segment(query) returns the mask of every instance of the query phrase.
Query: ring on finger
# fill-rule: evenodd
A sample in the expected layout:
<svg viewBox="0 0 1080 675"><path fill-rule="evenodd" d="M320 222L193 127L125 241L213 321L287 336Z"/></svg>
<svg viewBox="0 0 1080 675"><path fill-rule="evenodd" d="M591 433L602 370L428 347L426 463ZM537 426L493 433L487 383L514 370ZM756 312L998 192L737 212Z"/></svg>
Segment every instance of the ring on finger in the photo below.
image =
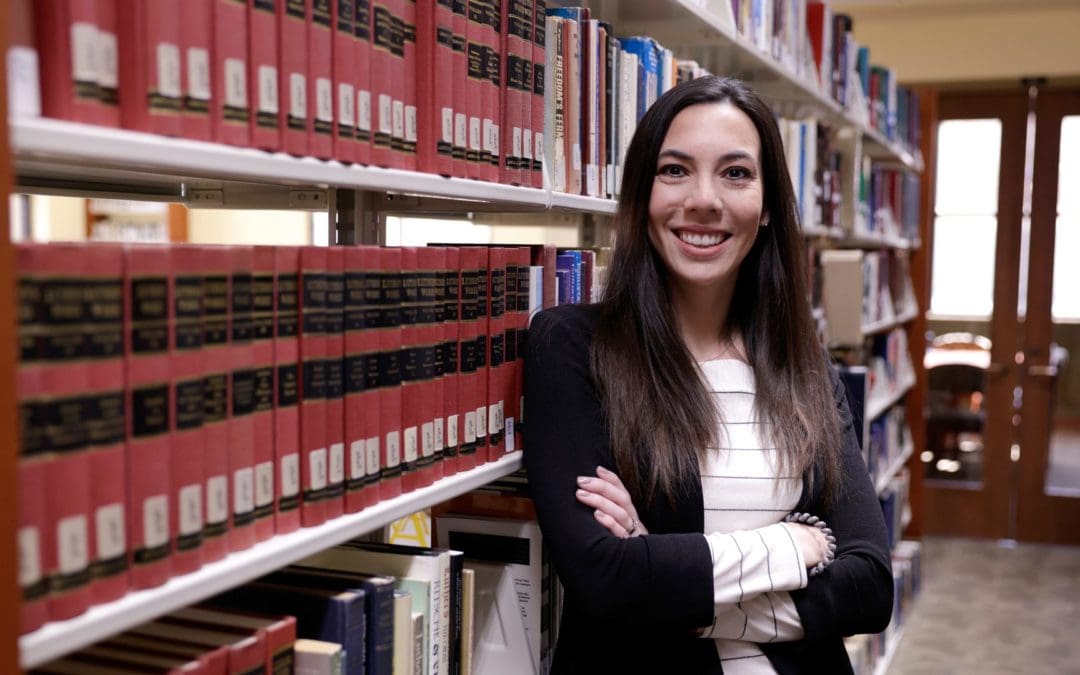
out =
<svg viewBox="0 0 1080 675"><path fill-rule="evenodd" d="M636 519L632 518L630 526L627 529L627 536L633 536L637 529L638 524Z"/></svg>

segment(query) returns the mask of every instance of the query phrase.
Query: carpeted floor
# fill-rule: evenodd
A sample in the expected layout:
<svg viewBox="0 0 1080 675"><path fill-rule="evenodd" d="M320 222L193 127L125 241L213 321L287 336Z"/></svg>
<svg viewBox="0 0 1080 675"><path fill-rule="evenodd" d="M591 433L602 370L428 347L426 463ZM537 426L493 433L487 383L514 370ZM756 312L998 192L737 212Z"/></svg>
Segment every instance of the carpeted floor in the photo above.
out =
<svg viewBox="0 0 1080 675"><path fill-rule="evenodd" d="M993 541L924 537L923 584L887 675L961 674L982 675L1014 674L1033 675L1080 674L1080 548L1019 544L1011 548Z"/></svg>

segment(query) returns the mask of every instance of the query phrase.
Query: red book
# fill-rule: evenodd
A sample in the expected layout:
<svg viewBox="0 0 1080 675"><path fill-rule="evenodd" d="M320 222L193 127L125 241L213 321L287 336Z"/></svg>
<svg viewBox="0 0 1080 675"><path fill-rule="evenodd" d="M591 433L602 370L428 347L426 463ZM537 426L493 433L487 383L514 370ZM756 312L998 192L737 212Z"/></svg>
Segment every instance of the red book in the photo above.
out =
<svg viewBox="0 0 1080 675"><path fill-rule="evenodd" d="M502 0L488 0L485 7L486 27L484 34L486 53L486 81L484 89L483 151L486 162L485 179L494 182L499 182L502 150L501 143L503 88L505 84L505 74L503 70L503 35L501 29Z"/></svg>
<svg viewBox="0 0 1080 675"><path fill-rule="evenodd" d="M198 645L209 653L224 649L227 654L227 673L250 673L265 672L265 659L266 649L265 642L255 633L240 634L183 624L162 619L158 619L151 622L140 624L124 634L157 640L164 646L175 646Z"/></svg>
<svg viewBox="0 0 1080 675"><path fill-rule="evenodd" d="M370 81L372 86L373 112L373 129L374 133L371 154L372 163L379 166L390 167L394 165L393 137L393 114L395 91L398 84L395 79L394 58L394 18L392 9L387 0L377 0L371 4L371 37Z"/></svg>
<svg viewBox="0 0 1080 675"><path fill-rule="evenodd" d="M251 416L254 428L254 524L256 541L264 541L275 533L274 513L275 495L274 466L274 358L275 248L271 246L257 246L254 250L252 293L253 315L252 346L254 374L254 404Z"/></svg>
<svg viewBox="0 0 1080 675"><path fill-rule="evenodd" d="M210 56L213 38L213 0L191 0L182 5L180 16L180 39L183 52L182 68L183 80L183 111L181 125L183 134L186 138L208 141L212 139L212 127L210 117L210 108L212 93Z"/></svg>
<svg viewBox="0 0 1080 675"><path fill-rule="evenodd" d="M379 344L378 367L380 431L382 441L379 492L380 499L384 500L399 496L402 492L402 452L401 439L402 409L402 365L400 360L402 345L402 250L395 248L380 248L379 253L379 267L382 278L382 291L380 301L384 319L380 321L378 333Z"/></svg>
<svg viewBox="0 0 1080 675"><path fill-rule="evenodd" d="M452 0L420 0L416 5L416 71L418 141L417 152L417 168L421 171L449 176L453 174L453 87L448 85L454 78L453 25Z"/></svg>
<svg viewBox="0 0 1080 675"><path fill-rule="evenodd" d="M312 108L308 101L308 20L311 0L279 0L277 5L279 58L279 96L281 104L281 134L283 151L296 156L308 155L309 131L311 126Z"/></svg>
<svg viewBox="0 0 1080 675"><path fill-rule="evenodd" d="M326 250L327 262L327 283L325 328L326 354L326 412L327 484L324 506L327 518L341 516L344 507L345 455L344 383L344 317L345 297L344 260L345 248L332 246Z"/></svg>
<svg viewBox="0 0 1080 675"><path fill-rule="evenodd" d="M45 116L94 124L106 124L98 80L98 20L95 0L40 0L33 3L35 38L40 66L42 111Z"/></svg>
<svg viewBox="0 0 1080 675"><path fill-rule="evenodd" d="M331 4L333 35L333 53L332 57L333 91L335 106L334 139L334 158L342 162L351 163L356 160L356 70L364 66L357 58L357 39L354 32L355 9L353 0L335 0Z"/></svg>
<svg viewBox="0 0 1080 675"><path fill-rule="evenodd" d="M254 441L255 373L252 341L253 331L253 299L252 290L253 248L249 246L236 246L229 249L231 268L230 293L230 384L227 457L231 494L230 529L228 535L230 550L242 550L254 544Z"/></svg>
<svg viewBox="0 0 1080 675"><path fill-rule="evenodd" d="M108 126L118 126L120 122L119 101L118 45L117 36L117 8L114 0L95 0L95 12L97 28L97 63L98 94L102 104L100 124Z"/></svg>
<svg viewBox="0 0 1080 675"><path fill-rule="evenodd" d="M300 527L300 424L298 403L300 382L299 351L299 320L300 248L291 246L275 246L274 251L275 299L275 327L273 353L274 375L274 400L273 419L274 457L277 479L276 484L275 531L280 534L294 531Z"/></svg>
<svg viewBox="0 0 1080 675"><path fill-rule="evenodd" d="M400 275L402 291L401 296L401 328L400 332L401 398L402 488L405 493L422 486L419 461L420 433L423 403L420 378L420 354L418 329L420 305L419 290L419 247L401 247Z"/></svg>
<svg viewBox="0 0 1080 675"><path fill-rule="evenodd" d="M228 421L229 402L231 397L230 378L231 369L230 334L229 330L231 261L228 248L215 246L200 247L203 276L203 384L204 408L203 425L205 441L204 470L206 478L205 489L205 530L203 558L205 563L225 557L229 549L227 536L230 512L230 489L228 453L230 431Z"/></svg>
<svg viewBox="0 0 1080 675"><path fill-rule="evenodd" d="M129 499L127 523L132 561L131 584L136 589L153 587L164 583L172 574L172 547L170 521L171 469L170 404L171 364L169 334L172 310L169 295L169 280L171 273L171 250L166 246L127 246L125 250L124 271L126 408L129 414L127 421L127 468Z"/></svg>
<svg viewBox="0 0 1080 675"><path fill-rule="evenodd" d="M293 646L297 638L296 629L296 618L292 616L278 616L231 609L222 609L204 605L179 610L167 616L166 621L174 619L187 624L198 625L202 624L221 630L243 634L259 634L265 646L264 659L264 673L288 673L293 667Z"/></svg>
<svg viewBox="0 0 1080 675"><path fill-rule="evenodd" d="M372 17L370 0L354 0L355 8L353 27L355 40L354 45L354 87L356 95L355 112L355 161L364 164L371 164L371 146L373 139L372 47Z"/></svg>
<svg viewBox="0 0 1080 675"><path fill-rule="evenodd" d="M178 4L164 2L144 2L140 0L117 0L117 25L120 104L120 121L124 128L178 137L181 132L182 91L179 10Z"/></svg>
<svg viewBox="0 0 1080 675"><path fill-rule="evenodd" d="M516 358L512 368L514 432L513 447L511 445L509 424L507 434L507 451L524 449L524 366L528 332L530 287L530 250L526 247L519 247L514 249L513 255L516 263L518 276L515 329L516 349Z"/></svg>
<svg viewBox="0 0 1080 675"><path fill-rule="evenodd" d="M18 247L20 365L16 376L22 432L19 477L18 547L20 554L19 582L24 595L20 628L24 633L39 627L44 621L70 618L86 610L90 603L89 580L89 514L91 507L91 489L85 451L87 423L85 395L88 374L82 364L88 349L85 321L84 281L79 248L73 245L22 245Z"/></svg>
<svg viewBox="0 0 1080 675"><path fill-rule="evenodd" d="M378 333L381 317L381 276L379 272L379 248L374 246L353 246L345 249L346 287L345 326L345 440L347 449L346 470L345 512L354 513L377 503L380 460L379 446Z"/></svg>
<svg viewBox="0 0 1080 675"><path fill-rule="evenodd" d="M402 134L402 158L400 168L415 171L417 167L418 121L418 89L417 85L418 73L417 36L417 0L396 0L401 19L401 54L400 65L402 76L403 125Z"/></svg>
<svg viewBox="0 0 1080 675"><path fill-rule="evenodd" d="M279 75L278 71L279 63L277 35L277 19L273 0L247 0L247 17L249 33L248 46L248 83L250 88L251 126L251 144L260 149L275 151L281 149L281 113L278 84Z"/></svg>
<svg viewBox="0 0 1080 675"><path fill-rule="evenodd" d="M405 11L409 0L385 0L391 15L391 37L392 43L390 67L392 96L391 127L392 167L405 169L408 165L406 130L406 110L407 102L412 96L410 90L414 88L414 79L407 71L405 59L406 25Z"/></svg>
<svg viewBox="0 0 1080 675"><path fill-rule="evenodd" d="M487 80L486 18L485 3L481 0L468 0L467 8L468 18L466 36L467 64L466 103L468 116L466 162L467 177L477 179L486 178L486 164L483 154L483 120L485 113L485 95Z"/></svg>
<svg viewBox="0 0 1080 675"><path fill-rule="evenodd" d="M543 150L544 146L545 92L546 80L551 74L545 73L546 49L546 29L545 25L546 7L546 0L533 0L534 10L532 58L533 62L532 97L530 124L533 130L532 137L533 144L532 155L532 187L543 188Z"/></svg>
<svg viewBox="0 0 1080 675"><path fill-rule="evenodd" d="M121 650L128 654L156 654L185 657L197 660L204 668L207 675L223 675L228 673L228 651L226 647L211 648L186 642L160 639L135 634L131 632L125 632L94 644L102 647Z"/></svg>
<svg viewBox="0 0 1080 675"><path fill-rule="evenodd" d="M504 424L505 406L505 346L507 279L506 268L509 249L498 247L489 248L487 335L487 413L488 461L493 461L505 452Z"/></svg>
<svg viewBox="0 0 1080 675"><path fill-rule="evenodd" d="M463 433L460 439L459 471L468 470L483 462L478 459L478 430L477 411L484 396L481 378L486 382L486 375L480 372L480 358L483 352L479 348L479 289L481 265L485 265L486 249L479 247L462 247L460 251L461 287L460 320L459 328L460 340L459 352L460 356L458 396L462 419ZM486 431L482 437L486 444Z"/></svg>
<svg viewBox="0 0 1080 675"><path fill-rule="evenodd" d="M526 104L531 104L530 95L526 90L526 68L531 69L532 50L530 41L532 17L525 0L506 0L501 3L500 32L502 37L501 56L503 78L500 82L501 105L503 114L504 128L500 138L502 158L499 181L506 184L523 185L522 168Z"/></svg>
<svg viewBox="0 0 1080 675"><path fill-rule="evenodd" d="M214 140L219 143L241 146L251 146L250 122L251 118L247 61L249 33L248 29L246 0L214 0L214 35L211 78L213 90L211 116Z"/></svg>
<svg viewBox="0 0 1080 675"><path fill-rule="evenodd" d="M331 0L312 0L308 24L308 91L309 110L312 114L312 124L309 128L308 153L320 159L329 159L333 157L334 149L333 131L334 117L334 104L332 70L332 57L333 51L331 21Z"/></svg>
<svg viewBox="0 0 1080 675"><path fill-rule="evenodd" d="M421 391L421 424L419 465L422 485L430 485L443 476L442 458L445 439L445 422L443 414L441 349L443 340L443 327L444 311L442 304L445 293L445 285L442 272L446 258L445 250L441 247L427 246L419 249L418 254L419 306L417 331L419 360L419 379Z"/></svg>
<svg viewBox="0 0 1080 675"><path fill-rule="evenodd" d="M173 452L171 468L172 486L169 512L174 541L174 573L181 574L193 571L202 565L204 529L205 437L203 426L204 401L203 396L203 274L199 248L178 245L172 249L172 294L174 319L172 333L172 389L173 412L171 429L174 447L183 451Z"/></svg>
<svg viewBox="0 0 1080 675"><path fill-rule="evenodd" d="M127 493L125 481L116 479L125 472L124 332L123 325L123 248L118 245L95 245L82 248L80 254L86 267L87 314L90 326L87 393L95 403L87 408L88 439L92 513L89 522L92 603L97 604L117 599L128 590L127 538L125 532Z"/></svg>
<svg viewBox="0 0 1080 675"><path fill-rule="evenodd" d="M445 424L443 451L443 475L448 476L458 473L461 440L464 435L464 420L459 411L459 334L461 273L460 268L460 249L448 246L445 250L445 259L443 280L444 290L442 297L444 303L442 349L442 413Z"/></svg>
<svg viewBox="0 0 1080 675"><path fill-rule="evenodd" d="M326 390L326 358L327 354L326 333L327 262L326 247L306 246L300 250L301 283L300 302L301 331L300 336L301 381L300 390L300 471L302 490L300 513L302 526L318 525L326 521L325 497L328 478Z"/></svg>
<svg viewBox="0 0 1080 675"><path fill-rule="evenodd" d="M466 160L468 145L468 128L469 116L468 101L469 61L467 55L468 11L467 0L451 0L453 13L452 20L452 72L453 92L452 96L453 126L452 170L455 177L466 177L468 173Z"/></svg>

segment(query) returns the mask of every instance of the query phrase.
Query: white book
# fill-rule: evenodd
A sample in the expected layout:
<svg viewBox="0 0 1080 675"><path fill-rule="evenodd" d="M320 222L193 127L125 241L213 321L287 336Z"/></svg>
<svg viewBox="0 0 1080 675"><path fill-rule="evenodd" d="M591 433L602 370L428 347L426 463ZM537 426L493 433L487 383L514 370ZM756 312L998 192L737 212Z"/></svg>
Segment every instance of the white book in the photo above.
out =
<svg viewBox="0 0 1080 675"><path fill-rule="evenodd" d="M472 662L472 675L505 675L510 672L519 675L539 675L539 664L533 661L528 636L521 620L514 580L514 574L509 565L476 562L469 564L475 575L474 648Z"/></svg>
<svg viewBox="0 0 1080 675"><path fill-rule="evenodd" d="M344 652L341 644L317 640L300 638L294 642L294 675L344 675Z"/></svg>
<svg viewBox="0 0 1080 675"><path fill-rule="evenodd" d="M393 643L393 675L413 675L413 662L414 656L412 646L414 642L412 620L412 594L403 590L395 590L394 594Z"/></svg>

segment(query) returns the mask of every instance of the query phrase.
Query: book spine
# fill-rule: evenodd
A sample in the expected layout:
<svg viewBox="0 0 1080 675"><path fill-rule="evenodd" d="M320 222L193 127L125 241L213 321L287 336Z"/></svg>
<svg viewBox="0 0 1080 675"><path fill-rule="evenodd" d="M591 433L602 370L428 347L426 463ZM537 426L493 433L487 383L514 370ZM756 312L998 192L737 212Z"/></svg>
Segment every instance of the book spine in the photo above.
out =
<svg viewBox="0 0 1080 675"><path fill-rule="evenodd" d="M486 248L478 248L479 253L476 270L477 280L476 284L477 294L475 302L476 312L475 344L476 360L474 399L476 418L476 464L482 464L490 460L490 447L492 430L489 425L491 366L491 327L490 323L491 313L491 271L490 250Z"/></svg>
<svg viewBox="0 0 1080 675"><path fill-rule="evenodd" d="M355 40L354 71L356 100L355 107L355 161L362 164L370 164L373 135L372 48L372 33L371 4L370 0L354 0L354 18L353 27Z"/></svg>
<svg viewBox="0 0 1080 675"><path fill-rule="evenodd" d="M279 96L279 46L277 38L277 19L275 4L284 0L247 0L247 16L249 29L248 82L251 89L251 142L254 147L270 151L281 150L281 110Z"/></svg>
<svg viewBox="0 0 1080 675"><path fill-rule="evenodd" d="M442 414L445 423L443 461L443 474L448 477L459 472L459 457L463 432L463 420L459 410L459 372L460 289L461 283L460 260L460 248L448 247L445 252L444 277L444 314L442 344L442 370L443 374L442 399L443 403Z"/></svg>
<svg viewBox="0 0 1080 675"><path fill-rule="evenodd" d="M299 355L299 331L300 254L298 247L278 246L274 248L274 334L273 357L274 395L273 423L274 457L276 478L275 531L280 534L294 531L300 527L300 501L301 497L299 399L300 376Z"/></svg>
<svg viewBox="0 0 1080 675"><path fill-rule="evenodd" d="M301 472L302 493L301 508L301 525L306 526L319 525L327 519L324 501L328 480L326 388L326 359L327 355L326 332L327 263L325 248L307 246L301 249L301 278L300 311L301 323L300 354L302 369L300 392Z"/></svg>
<svg viewBox="0 0 1080 675"><path fill-rule="evenodd" d="M461 284L459 314L459 372L458 381L459 427L461 431L459 457L459 471L465 471L474 468L477 462L476 412L477 384L476 378L477 360L477 311L476 307L478 275L478 250L474 248L461 248L460 253L460 266Z"/></svg>
<svg viewBox="0 0 1080 675"><path fill-rule="evenodd" d="M311 0L281 0L276 8L279 52L279 96L281 103L280 127L283 151L296 156L308 155L308 138L311 126L312 108L308 101L308 20Z"/></svg>
<svg viewBox="0 0 1080 675"><path fill-rule="evenodd" d="M357 49L357 39L354 31L355 9L353 0L333 0L331 5L332 15L333 44L332 65L334 105L334 158L343 163L353 163L356 158L356 69L364 64L355 60Z"/></svg>
<svg viewBox="0 0 1080 675"><path fill-rule="evenodd" d="M500 182L507 184L523 185L521 165L524 155L522 147L525 111L526 107L525 80L526 50L531 61L531 45L527 44L530 30L532 17L528 15L524 0L507 0L501 4L500 32L502 39L501 52L503 67L503 77L501 83L501 94L504 128L500 138L502 158Z"/></svg>
<svg viewBox="0 0 1080 675"><path fill-rule="evenodd" d="M275 273L274 246L259 246L254 249L253 279L252 284L253 324L252 345L254 368L254 407L252 415L254 430L254 524L256 541L263 541L273 536L275 529L274 515L275 501L274 458L274 334L275 322L274 307Z"/></svg>
<svg viewBox="0 0 1080 675"><path fill-rule="evenodd" d="M421 171L449 176L452 172L452 88L441 84L452 82L453 72L452 0L420 0L416 5L416 70L418 145L417 150L417 168Z"/></svg>
<svg viewBox="0 0 1080 675"><path fill-rule="evenodd" d="M183 52L181 65L183 89L183 98L181 128L183 136L190 139L208 141L212 139L212 128L210 114L212 98L211 69L211 54L213 35L213 13L212 0L193 0L183 3L179 18L180 39Z"/></svg>
<svg viewBox="0 0 1080 675"><path fill-rule="evenodd" d="M450 80L453 84L451 100L452 104L452 172L455 177L465 177L468 173L466 159L468 144L468 75L469 65L467 53L467 39L468 23L467 0L451 0L452 14L452 26L451 47L453 52L451 65L452 73Z"/></svg>
<svg viewBox="0 0 1080 675"><path fill-rule="evenodd" d="M525 358L528 338L528 326L530 318L531 299L533 296L529 249L522 247L517 250L518 279L517 318L516 325L517 357L514 368L515 438L515 449L523 449L525 428L524 373ZM508 451L512 449L508 445Z"/></svg>
<svg viewBox="0 0 1080 675"><path fill-rule="evenodd" d="M213 64L211 78L213 89L212 112L213 137L216 142L240 146L251 145L250 126L249 82L247 76L248 37L246 0L214 0L214 40L212 52Z"/></svg>
<svg viewBox="0 0 1080 675"><path fill-rule="evenodd" d="M120 0L117 4L117 21L120 122L125 128L172 136L180 135L181 87L181 70L179 40L179 11L177 5L170 3L145 3L134 0Z"/></svg>
<svg viewBox="0 0 1080 675"><path fill-rule="evenodd" d="M504 418L505 414L506 349L505 334L507 323L506 307L507 287L507 262L508 248L491 248L489 252L488 290L487 357L487 409L488 461L494 461L505 452Z"/></svg>
<svg viewBox="0 0 1080 675"><path fill-rule="evenodd" d="M394 81L394 20L391 6L387 0L374 0L371 5L371 66L370 71L374 109L374 133L371 154L372 163L384 167L394 167L393 137Z"/></svg>
<svg viewBox="0 0 1080 675"><path fill-rule="evenodd" d="M438 369L437 351L442 339L442 329L438 319L438 272L446 256L441 248L428 246L419 249L417 271L418 287L417 338L417 381L420 399L420 442L418 462L421 486L429 485L442 476L442 451L443 433L441 390Z"/></svg>
<svg viewBox="0 0 1080 675"><path fill-rule="evenodd" d="M467 142L466 157L468 178L480 179L486 177L483 167L482 130L482 122L484 111L484 96L486 61L486 51L484 43L485 21L485 0L468 0L466 8L468 17L466 33L467 72L466 93L467 123Z"/></svg>
<svg viewBox="0 0 1080 675"><path fill-rule="evenodd" d="M169 278L171 274L170 248L162 246L130 246L125 249L125 362L127 409L131 412L127 424L127 474L129 478L130 506L127 513L132 561L131 580L133 588L147 588L163 584L172 574L172 543L170 533L169 498L171 491L170 385L171 375L169 332L172 310L169 297Z"/></svg>
<svg viewBox="0 0 1080 675"><path fill-rule="evenodd" d="M340 247L331 247L326 250L327 261L326 328L326 416L327 484L324 506L327 519L343 514L345 481L345 420L344 397L344 325L345 291L344 267L345 249Z"/></svg>
<svg viewBox="0 0 1080 675"><path fill-rule="evenodd" d="M227 451L229 442L228 414L230 395L230 336L229 332L230 292L230 263L228 250L222 247L200 247L204 262L203 275L203 424L206 447L204 459L205 483L205 510L204 563L223 558L228 550L228 533L230 498Z"/></svg>
<svg viewBox="0 0 1080 675"><path fill-rule="evenodd" d="M519 277L517 263L517 249L507 249L506 254L503 329L503 356L501 382L503 445L503 452L510 452L516 449L516 443L514 423L517 418L516 388L517 336L517 323L518 319L517 302Z"/></svg>
<svg viewBox="0 0 1080 675"><path fill-rule="evenodd" d="M230 384L228 432L228 466L231 494L229 543L231 551L244 550L255 543L254 520L254 447L255 433L253 416L255 404L255 369L252 339L254 330L253 311L253 248L249 246L236 246L229 249L231 269L230 290Z"/></svg>
<svg viewBox="0 0 1080 675"><path fill-rule="evenodd" d="M384 248L379 250L379 266L381 277L381 296L380 300L383 319L380 323L378 365L380 432L382 439L381 458L380 499L386 500L402 494L402 365L400 359L402 344L402 250Z"/></svg>
<svg viewBox="0 0 1080 675"><path fill-rule="evenodd" d="M346 456L344 512L355 513L378 502L377 483L379 475L379 418L376 359L378 348L377 326L379 307L378 249L369 245L346 248L345 273L345 352L344 361L345 405L345 434Z"/></svg>
<svg viewBox="0 0 1080 675"><path fill-rule="evenodd" d="M332 67L332 55L333 49L331 23L331 0L311 0L311 10L308 16L308 60L307 97L313 124L309 125L308 148L309 154L320 159L330 159L333 155L333 131L334 117Z"/></svg>
<svg viewBox="0 0 1080 675"><path fill-rule="evenodd" d="M95 4L92 0L45 0L33 3L35 40L40 61L42 112L48 117L91 123L101 123L101 112L98 78L98 22L94 12Z"/></svg>
<svg viewBox="0 0 1080 675"><path fill-rule="evenodd" d="M401 305L401 418L402 440L402 488L405 493L421 487L419 440L423 405L420 376L420 350L418 329L420 310L419 285L419 249L415 247L402 247L401 252L402 300Z"/></svg>
<svg viewBox="0 0 1080 675"><path fill-rule="evenodd" d="M119 99L118 47L117 32L118 16L116 3L111 0L93 0L92 14L95 18L97 27L96 64L99 102L100 100L99 116L93 123L103 126L118 127L120 122Z"/></svg>
<svg viewBox="0 0 1080 675"><path fill-rule="evenodd" d="M486 17L485 40L486 64L486 84L484 102L484 119L483 123L484 155L487 161L485 175L486 179L493 182L499 182L502 160L501 137L503 90L505 86L505 75L503 71L503 33L501 29L502 0L486 0L485 13Z"/></svg>
<svg viewBox="0 0 1080 675"><path fill-rule="evenodd" d="M197 248L177 247L172 252L174 273L172 279L173 323L172 388L173 415L172 422L173 445L176 450L172 455L172 489L170 513L171 527L174 537L174 573L183 574L199 568L202 563L204 533L203 488L205 480L205 435L203 429L203 277Z"/></svg>
<svg viewBox="0 0 1080 675"><path fill-rule="evenodd" d="M398 0L401 20L401 53L403 116L402 143L402 157L400 168L415 171L418 165L417 158L419 136L418 119L418 85L417 4L416 0Z"/></svg>

